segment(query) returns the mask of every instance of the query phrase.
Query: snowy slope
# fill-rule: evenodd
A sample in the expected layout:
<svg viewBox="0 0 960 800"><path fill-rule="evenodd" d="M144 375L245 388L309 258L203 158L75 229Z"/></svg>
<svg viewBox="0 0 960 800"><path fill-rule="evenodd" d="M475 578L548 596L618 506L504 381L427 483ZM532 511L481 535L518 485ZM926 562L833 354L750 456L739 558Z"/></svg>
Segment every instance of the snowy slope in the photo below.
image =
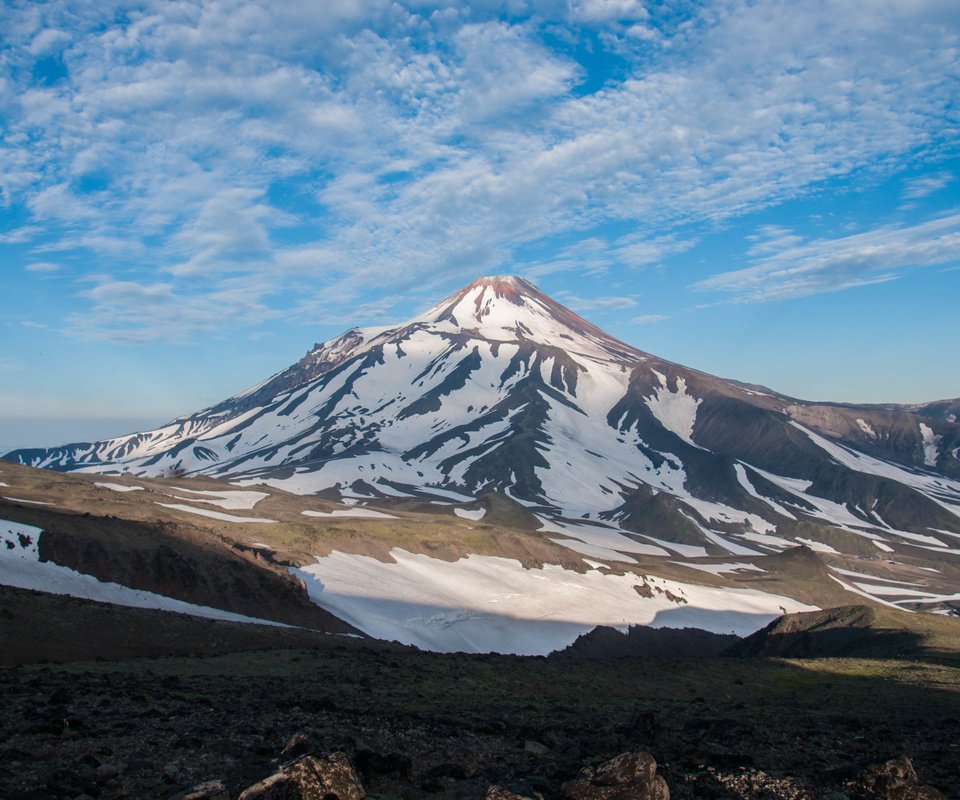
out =
<svg viewBox="0 0 960 800"><path fill-rule="evenodd" d="M585 554L604 552L629 562L631 552L744 556L776 552L801 542L832 549L862 539L876 543L878 552L926 550L952 556L960 529L960 425L946 416L924 415L902 407L846 406L806 403L761 388L727 381L659 359L614 339L518 278L481 278L409 322L390 328L353 329L316 347L298 363L233 399L155 430L105 441L7 454L9 460L54 469L155 476L177 471L273 485L302 495L335 488L342 496L399 497L449 491L464 502L496 490L536 512L558 540Z"/></svg>

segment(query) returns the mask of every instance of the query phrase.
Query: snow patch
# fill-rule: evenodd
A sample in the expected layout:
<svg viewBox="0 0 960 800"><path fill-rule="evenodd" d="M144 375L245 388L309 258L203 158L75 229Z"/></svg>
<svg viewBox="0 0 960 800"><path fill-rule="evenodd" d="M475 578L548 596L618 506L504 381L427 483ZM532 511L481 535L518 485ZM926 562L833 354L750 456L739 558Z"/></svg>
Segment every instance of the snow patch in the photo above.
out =
<svg viewBox="0 0 960 800"><path fill-rule="evenodd" d="M628 563L638 563L634 558L614 550L607 548L590 544L574 539L567 539L551 538L550 541L584 555L597 557L610 561L618 561ZM667 551L661 551L665 556ZM586 559L587 563L593 563ZM650 548L658 550L660 548Z"/></svg>
<svg viewBox="0 0 960 800"><path fill-rule="evenodd" d="M461 518L476 521L482 519L486 513L486 508L474 509L474 510L458 508L453 509L455 515Z"/></svg>
<svg viewBox="0 0 960 800"><path fill-rule="evenodd" d="M865 435L873 439L877 439L877 435L875 431L869 423L862 419L858 418L856 420L856 424Z"/></svg>
<svg viewBox="0 0 960 800"><path fill-rule="evenodd" d="M812 550L816 552L831 554L837 554L840 552L828 545L821 542L800 537L796 537L796 541L808 547Z"/></svg>
<svg viewBox="0 0 960 800"><path fill-rule="evenodd" d="M685 378L676 376L676 392L670 392L667 387L667 378L656 370L652 370L659 380L661 385L652 397L645 398L645 402L656 419L667 429L689 444L699 448L692 439L697 411L702 400L687 393Z"/></svg>
<svg viewBox="0 0 960 800"><path fill-rule="evenodd" d="M613 575L594 569L583 574L550 564L538 569L524 569L518 560L473 554L452 563L396 548L390 550L395 563L384 563L375 558L336 551L303 568L290 570L305 581L313 601L374 637L397 640L433 651L497 652L542 655L563 648L598 625L624 628L630 625L697 627L716 632L750 634L784 612L813 609L789 598L748 589L722 589L658 578L641 578L633 574ZM634 588L647 580L654 593L645 598Z"/></svg>
<svg viewBox="0 0 960 800"><path fill-rule="evenodd" d="M936 435L930 427L923 423L919 423L919 428L923 442L924 456L924 464L927 466L936 466L939 453L939 446L942 436Z"/></svg>
<svg viewBox="0 0 960 800"><path fill-rule="evenodd" d="M244 517L236 516L201 508L179 504L170 504L157 502L156 504L163 507L194 514L223 521L235 523L253 523L272 524L278 521L264 518Z"/></svg>
<svg viewBox="0 0 960 800"><path fill-rule="evenodd" d="M51 506L55 504L49 502L32 500L14 497L4 496L3 499L13 502L30 504L34 505L38 505Z"/></svg>
<svg viewBox="0 0 960 800"><path fill-rule="evenodd" d="M310 517L325 518L343 517L364 518L397 519L397 517L386 513L364 508L351 508L349 509L340 509L326 512L311 510L305 510L301 512L302 515Z"/></svg>
<svg viewBox="0 0 960 800"><path fill-rule="evenodd" d="M95 487L107 489L112 491L124 493L144 490L144 487L140 486L105 482L94 482Z"/></svg>
<svg viewBox="0 0 960 800"><path fill-rule="evenodd" d="M198 617L285 627L281 622L250 617L220 609L192 604L147 591L134 589L111 582L103 582L94 577L48 561L40 562L38 543L43 529L15 522L0 519L0 584L109 603L123 606L176 612Z"/></svg>
<svg viewBox="0 0 960 800"><path fill-rule="evenodd" d="M673 561L672 563L698 570L719 576L723 573L743 571L753 571L765 573L765 570L753 564L745 563L732 563L710 564Z"/></svg>
<svg viewBox="0 0 960 800"><path fill-rule="evenodd" d="M202 502L218 506L226 510L251 510L260 501L270 495L266 492L252 491L222 491L194 490L181 487L173 487L176 491L203 496L195 498L176 498L193 502Z"/></svg>

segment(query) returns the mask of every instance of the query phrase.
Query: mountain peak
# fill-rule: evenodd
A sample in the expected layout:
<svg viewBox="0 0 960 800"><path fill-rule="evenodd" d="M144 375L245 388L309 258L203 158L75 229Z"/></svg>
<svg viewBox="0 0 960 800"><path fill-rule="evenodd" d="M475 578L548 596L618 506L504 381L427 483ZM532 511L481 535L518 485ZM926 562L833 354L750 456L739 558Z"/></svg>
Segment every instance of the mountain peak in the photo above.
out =
<svg viewBox="0 0 960 800"><path fill-rule="evenodd" d="M525 279L510 275L480 277L454 293L412 322L432 326L448 326L450 331L470 331L476 335L495 341L515 341L521 339L548 345L552 345L602 358L637 357L638 351L613 338L572 311L554 300Z"/></svg>
<svg viewBox="0 0 960 800"><path fill-rule="evenodd" d="M496 276L485 276L477 279L453 294L445 302L460 300L465 296L480 290L476 295L479 301L489 289L494 297L503 298L516 305L522 305L522 297L546 297L533 284L519 277L510 275L500 275Z"/></svg>

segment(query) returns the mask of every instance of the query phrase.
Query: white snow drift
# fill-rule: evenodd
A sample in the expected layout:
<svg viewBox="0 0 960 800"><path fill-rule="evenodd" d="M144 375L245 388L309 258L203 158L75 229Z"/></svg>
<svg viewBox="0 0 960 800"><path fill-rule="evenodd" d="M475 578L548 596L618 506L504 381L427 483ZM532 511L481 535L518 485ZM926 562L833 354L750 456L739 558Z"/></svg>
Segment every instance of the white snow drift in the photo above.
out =
<svg viewBox="0 0 960 800"><path fill-rule="evenodd" d="M631 625L650 625L654 627L696 627L720 633L750 634L782 613L814 609L789 598L753 590L704 587L661 578L609 574L593 568L583 574L552 564L538 569L525 569L518 561L508 558L474 555L449 562L395 548L390 551L395 563L335 551L312 564L292 571L305 581L312 600L375 638L399 641L433 651L502 652L539 656L563 648L599 624L624 629ZM652 596L644 598L635 586Z"/></svg>

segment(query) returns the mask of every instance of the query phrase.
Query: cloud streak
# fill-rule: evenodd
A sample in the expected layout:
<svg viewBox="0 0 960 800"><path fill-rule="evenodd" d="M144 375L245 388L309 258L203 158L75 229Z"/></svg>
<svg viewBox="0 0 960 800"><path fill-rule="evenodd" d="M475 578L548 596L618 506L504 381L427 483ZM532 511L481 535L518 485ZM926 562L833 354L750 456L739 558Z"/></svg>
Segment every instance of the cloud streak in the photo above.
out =
<svg viewBox="0 0 960 800"><path fill-rule="evenodd" d="M887 226L843 237L804 242L788 236L778 239L782 246L772 245L761 249L753 266L723 273L693 284L695 290L724 294L739 302L756 302L787 299L893 280L910 268L956 264L960 259L960 213L911 226Z"/></svg>

